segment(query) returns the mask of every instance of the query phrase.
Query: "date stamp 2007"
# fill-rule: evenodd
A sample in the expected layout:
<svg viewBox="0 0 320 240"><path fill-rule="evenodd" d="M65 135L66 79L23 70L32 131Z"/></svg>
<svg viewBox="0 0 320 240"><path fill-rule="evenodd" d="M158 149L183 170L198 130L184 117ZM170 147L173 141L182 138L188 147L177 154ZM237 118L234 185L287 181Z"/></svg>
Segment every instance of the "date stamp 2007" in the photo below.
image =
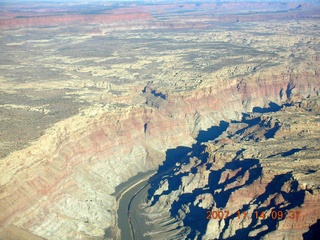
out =
<svg viewBox="0 0 320 240"><path fill-rule="evenodd" d="M255 219L265 219L269 218L275 220L281 220L285 218L288 218L292 220L298 220L300 216L300 211L298 210L294 210L284 211L280 210L264 211L255 211L249 216L246 211L240 211L240 210L235 213L235 217L238 217L238 219L244 219L248 218ZM230 211L226 210L208 210L207 213L206 219L210 220L211 219L225 219L229 217L230 217Z"/></svg>

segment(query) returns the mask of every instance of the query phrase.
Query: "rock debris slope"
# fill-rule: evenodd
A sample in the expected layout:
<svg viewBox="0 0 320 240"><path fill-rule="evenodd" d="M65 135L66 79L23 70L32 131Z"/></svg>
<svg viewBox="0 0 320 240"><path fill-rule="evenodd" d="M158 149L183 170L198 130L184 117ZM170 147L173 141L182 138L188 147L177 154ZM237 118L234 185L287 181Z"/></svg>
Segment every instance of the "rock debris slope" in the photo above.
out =
<svg viewBox="0 0 320 240"><path fill-rule="evenodd" d="M317 239L319 235L319 228L320 208L318 204L320 200L320 149L319 145L320 137L320 98L299 101L282 106L279 111L267 112L272 109L264 109L256 108L256 113L244 114L241 121L234 121L229 124L227 129L215 140L193 145L192 151L186 155L182 161L176 159L174 169L168 172L166 176L155 182L149 192L149 200L141 205L144 210L143 216L148 219L147 225L150 229L145 235L155 239ZM162 167L168 167L173 162L165 162Z"/></svg>

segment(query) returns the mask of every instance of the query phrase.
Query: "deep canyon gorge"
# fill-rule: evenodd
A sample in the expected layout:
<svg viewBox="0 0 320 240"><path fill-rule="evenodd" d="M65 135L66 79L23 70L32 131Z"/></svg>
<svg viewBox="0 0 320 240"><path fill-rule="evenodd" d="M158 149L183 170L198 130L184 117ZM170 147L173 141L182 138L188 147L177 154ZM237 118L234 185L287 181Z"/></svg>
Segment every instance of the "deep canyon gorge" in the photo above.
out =
<svg viewBox="0 0 320 240"><path fill-rule="evenodd" d="M118 225L118 187L139 173L156 171L143 202L135 205L145 223L145 239L315 239L320 218L319 169L319 126L320 57L319 4L311 2L266 3L244 4L236 3L202 4L129 3L123 5L114 3L96 5L38 3L33 5L5 4L0 23L1 44L0 109L1 113L0 208L0 239L121 239L121 232ZM207 219L207 211L229 211L230 218L225 219ZM289 213L280 221L269 219L272 209ZM300 221L290 220L290 211L299 211ZM243 213L253 216L259 210L257 219L243 218ZM267 211L269 218L260 218L261 211Z"/></svg>

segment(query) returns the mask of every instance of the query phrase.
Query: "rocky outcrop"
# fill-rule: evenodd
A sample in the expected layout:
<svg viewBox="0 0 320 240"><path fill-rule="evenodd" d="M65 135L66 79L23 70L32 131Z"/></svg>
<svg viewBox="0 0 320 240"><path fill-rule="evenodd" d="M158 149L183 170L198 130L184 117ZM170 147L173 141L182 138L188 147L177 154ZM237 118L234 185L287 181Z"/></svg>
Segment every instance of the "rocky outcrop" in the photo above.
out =
<svg viewBox="0 0 320 240"><path fill-rule="evenodd" d="M195 144L191 150L182 160L175 163L163 162L166 168L175 164L174 170L167 172L166 176L153 183L153 187L149 190L149 201L143 206L144 210L143 216L149 218L149 231L145 233L153 239L163 239L170 235L182 238L221 239L316 239L320 230L310 230L318 225L317 220L320 216L320 209L317 203L320 199L319 146L319 97L315 99L309 99L293 104L288 104L282 107L280 111L263 110L267 113L259 113L244 115L242 121L230 123L227 129L217 138L213 141ZM161 213L170 213L165 216Z"/></svg>
<svg viewBox="0 0 320 240"><path fill-rule="evenodd" d="M182 125L179 120L169 122L162 116L151 109L133 108L121 112L104 114L90 118L78 116L60 123L37 142L34 146L13 154L1 162L1 184L3 191L1 197L1 226L7 228L12 224L46 238L72 238L79 234L79 227L82 236L103 236L105 226L115 226L114 217L115 198L111 196L116 186L138 172L154 167L161 159L161 153L172 144L177 144L182 137L185 142L193 140L181 131L178 135L175 126ZM160 129L169 133L162 137L158 136ZM149 121L148 126L144 130L144 124ZM75 224L74 230L69 229Z"/></svg>
<svg viewBox="0 0 320 240"><path fill-rule="evenodd" d="M216 26L190 34L190 29L183 31L162 31L157 28L173 28L177 16L181 28L196 25L203 27L216 19L206 21L207 15L195 17L191 14L186 24L177 12L182 13L187 9L201 6L169 6L147 6L137 12L133 6L124 9L85 14L68 14L38 10L37 14L31 11L23 17L9 11L0 17L0 26L7 29L1 32L1 48L3 52L1 63L1 141L0 182L0 239L100 239L106 236L112 239L119 238L120 233L117 227L115 187L139 172L154 169L166 159L175 159L173 168L182 173L173 188L165 178L152 201L160 209L168 209L176 199L181 199L163 220L173 229L164 237L193 234L213 237L204 215L197 234L188 227L193 220L187 217L193 210L188 202L195 192L194 206L211 210L211 206L223 206L222 198L229 197L230 213L246 201L252 201L255 205L245 210L250 213L260 206L262 210L270 205L266 201L275 202L281 207L296 194L304 194L303 202L312 206L316 191L306 176L317 176L311 171L309 175L279 170L274 160L291 153L289 149L270 151L269 155L257 155L254 146L260 151L258 143L270 145L273 138L281 139L301 129L300 137L308 133L301 124L280 125L274 117L258 115L266 108L277 108L289 100L319 96L319 42L316 21L305 21L296 25L284 21L280 24L260 22L249 26L240 24L233 30L235 24ZM189 164L180 165L174 149L179 145L182 155L194 142L206 142L219 130L235 137L220 138L218 144L207 144L207 151L199 144ZM237 219L233 214L234 226L225 220L208 222L225 236L238 235ZM274 177L278 174L276 189L284 189L280 196L262 194ZM296 229L310 236L317 225L312 218L309 230L303 222ZM261 225L249 236L258 236L266 227L274 228L274 222ZM230 123L230 119L240 120L244 112L257 112L242 123ZM209 182L218 187L215 194L200 191ZM263 157L275 166L276 172L268 176ZM309 147L294 142L295 157ZM313 103L303 101L296 106L313 110ZM131 24L152 31L126 31ZM233 22L236 16L227 14L219 20ZM286 221L279 221L285 235L288 228ZM255 195L241 187L253 185ZM253 201L254 196L262 196L263 203ZM227 5L221 4L215 8L228 10ZM204 160L213 161L211 165L203 165ZM169 190L171 200L167 202L166 194ZM145 210L153 214L154 206ZM234 199L244 195L238 204ZM258 119L263 127L253 124ZM253 21L260 15L251 14ZM283 9L295 7L295 2ZM231 157L236 159L235 163L229 163ZM214 171L222 176L216 179ZM171 219L178 214L180 220ZM35 27L14 29L20 26ZM171 9L170 14L166 15L166 9ZM44 28L49 25L62 27ZM299 182L299 188L295 187L295 181ZM262 185L255 183L260 178ZM238 9L239 3L231 8Z"/></svg>
<svg viewBox="0 0 320 240"><path fill-rule="evenodd" d="M114 217L115 211L115 199L112 195L116 186L138 172L154 168L163 161L166 150L181 145L190 145L200 129L204 129L230 116L239 117L242 111L246 111L254 105L263 106L267 100L258 96L261 94L276 102L281 100L279 93L284 89L295 89L297 95L316 95L317 83L316 76L308 81L301 77L288 81L285 77L283 81L250 80L246 82L234 80L226 82L217 83L216 87L201 88L192 92L186 97L179 93L168 97L160 108L148 107L132 107L110 109L106 111L101 109L84 111L82 115L76 116L61 122L51 129L33 145L23 150L14 153L1 161L1 207L0 220L4 237L8 228L17 227L26 230L38 236L51 239L93 236L100 237L104 234L104 229L111 226L115 227ZM224 165L229 157L219 161L221 153L219 152L211 158ZM248 172L250 168L258 169L259 164L257 159L256 164L248 167ZM199 180L194 179L194 183L203 182L203 175ZM185 190L190 192L192 188L192 184ZM204 174L209 174L209 170L204 170ZM237 187L230 184L229 189ZM241 143L236 147L241 149ZM231 171L236 171L239 167ZM101 209L110 209L105 211Z"/></svg>

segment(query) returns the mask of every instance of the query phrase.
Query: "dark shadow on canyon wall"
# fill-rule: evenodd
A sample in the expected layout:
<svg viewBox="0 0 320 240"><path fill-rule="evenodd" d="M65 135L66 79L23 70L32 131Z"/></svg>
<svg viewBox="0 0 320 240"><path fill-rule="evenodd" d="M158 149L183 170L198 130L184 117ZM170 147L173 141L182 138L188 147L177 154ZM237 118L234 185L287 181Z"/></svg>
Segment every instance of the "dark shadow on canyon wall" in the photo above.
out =
<svg viewBox="0 0 320 240"><path fill-rule="evenodd" d="M281 108L282 107L277 104L273 102L270 102L269 105L269 107L265 108L258 107L254 107L253 110L254 113L262 113L275 112L280 110Z"/></svg>
<svg viewBox="0 0 320 240"><path fill-rule="evenodd" d="M203 189L195 189L192 193L188 193L180 195L178 201L174 202L170 210L171 216L179 219L182 207L187 208L187 214L183 221L184 227L189 227L193 230L188 234L187 239L202 238L206 232L208 220L206 219L208 210L215 209L225 209L226 205L232 193L239 189L250 185L262 175L262 169L258 159L247 159L240 161L228 162L223 168L210 173L209 184ZM263 212L272 209L277 212L280 211L286 216L290 210L302 205L305 196L305 192L301 190L297 191L297 185L293 181L289 193L281 190L288 181L292 180L292 173L285 173L287 174L276 175L267 186L265 193L256 198L252 204L244 205L240 212L249 211L250 205L255 204L258 206L254 211L258 211L259 215ZM235 235L228 238L233 240L240 239L260 239L268 233L276 230L279 221L285 219L273 219L269 216L259 220L262 222L258 224L259 219L252 215L252 220L248 227L237 230ZM209 193L213 195L215 202L214 206L209 207L209 209L205 209L199 206L199 201L198 197L202 194L206 194ZM259 207L260 204L264 202L276 194L281 194L287 204L279 204L273 199L267 207ZM235 176L221 183L219 181L222 173L229 170L240 170ZM222 239L223 234L233 222L231 220L238 217L236 212L225 219L225 224L220 233L220 239ZM250 238L249 233L256 229L260 228L266 225L268 228L259 232L256 236ZM317 233L315 225L306 236L312 236ZM235 186L230 188L226 189L227 186ZM246 179L243 183L240 181ZM249 177L245 178L247 174Z"/></svg>
<svg viewBox="0 0 320 240"><path fill-rule="evenodd" d="M190 147L182 147L180 146L176 148L167 150L166 153L166 158L162 165L159 166L157 172L154 176L150 178L151 187L148 192L148 197L153 196L157 187L159 186L163 176L168 176L169 185L169 189L162 194L167 194L172 191L177 190L181 184L181 179L184 175L188 175L190 173L180 174L175 176L174 173L180 170L181 165L190 163L190 157L195 156L204 161L207 159L207 155L202 153L205 149L205 146L201 144L203 143L216 138L228 128L229 123L221 120L219 126L214 126L205 131L200 131L196 139L197 142ZM154 196L152 203L152 205L158 200L159 196ZM196 168L192 168L191 172L196 170Z"/></svg>
<svg viewBox="0 0 320 240"><path fill-rule="evenodd" d="M185 164L189 163L192 156L195 156L201 160L203 165L206 160L208 156L203 153L205 147L202 143L215 140L217 138L229 127L229 123L224 121L220 121L219 126L214 126L206 130L201 130L198 135L196 139L196 143L191 146L193 147L186 147L180 146L176 148L172 149L168 149L166 152L166 158L162 165L159 166L157 172L148 182L151 183L151 187L148 193L149 197L153 195L157 186L159 186L162 177L165 176L169 178L173 177L174 173L180 170L180 164ZM259 124L261 120L260 117L261 113L273 112L278 111L282 107L271 101L268 108L254 107L253 109L253 113L257 113L257 117L249 118L250 114L246 113L242 113L242 121L230 121L233 123L245 122L249 126L235 133L240 134L246 129L256 124ZM182 177L181 175L174 177L174 181L169 182L169 191L176 190L181 183L181 180L178 179ZM269 130L266 134L271 136L266 136L266 138L272 137L277 130L278 130L278 126L275 126L274 129ZM153 204L158 200L154 199ZM195 168L190 170L195 172ZM244 161L243 164L247 164Z"/></svg>
<svg viewBox="0 0 320 240"><path fill-rule="evenodd" d="M223 210L226 206L232 193L239 189L250 185L261 177L262 173L262 168L258 159L250 158L239 160L239 157L245 149L237 151L235 158L228 162L220 169L211 171L209 175L208 184L202 188L198 188L180 195L178 199L171 206L170 213L172 218L182 219L184 227L191 229L187 234L187 239L201 239L206 232L208 222L207 215L207 211L215 208ZM148 192L148 199L153 206L159 199L160 195L153 195L160 186L163 180L168 181L168 190L163 191L161 195L168 195L181 187L183 177L188 175L197 173L199 165L204 166L208 171L214 163L207 163L208 155L205 151L205 147L202 143L214 140L227 130L229 123L221 121L219 126L212 127L206 131L200 131L196 139L197 142L190 147L178 147L174 149L169 149L166 153L166 158L162 165L158 167L158 172L150 180L151 187ZM282 175L275 176L266 187L266 192L255 199L254 202L258 207L254 211L262 212L273 208L277 211L287 212L302 204L305 196L305 191L299 191L290 172ZM259 219L253 219L247 228L237 230L234 236L228 239L259 239L268 233L276 230L278 221L271 218L261 219L261 224L257 224ZM281 107L274 103L270 103L270 107L265 109L261 108L254 108L257 117L250 118L249 114L243 113L243 117L241 122L245 122L250 127L256 124L261 124L260 114L272 111L278 111ZM260 204L275 194L280 194L290 204L284 205L278 204L275 200L271 200L270 205L266 207L259 207ZM205 210L201 205L201 199L200 195L204 196L206 194L211 194L214 199L214 203ZM193 167L186 172L177 174L182 166L189 163L193 156L198 159ZM233 218L237 218L237 212L225 219L225 224L222 228L220 234L220 239L230 225ZM236 175L220 183L221 176L224 171L237 171ZM265 225L269 228L262 230L254 237L249 237L250 232ZM273 128L269 129L266 134L266 138L272 137L279 128L277 125ZM304 149L293 149L289 151L278 154L282 156L287 156ZM289 181L291 183L289 192L284 192L280 189ZM249 210L250 204L242 206L241 212ZM310 236L315 233L314 226L305 236Z"/></svg>
<svg viewBox="0 0 320 240"><path fill-rule="evenodd" d="M170 211L172 217L179 217L179 211L181 211L181 206L188 206L188 213L183 220L184 226L192 228L192 230L187 237L189 239L195 239L197 236L201 238L205 234L208 222L207 217L207 211L213 207L216 208L223 209L228 201L231 194L238 189L245 185L249 185L261 175L262 169L257 159L245 159L247 160L239 161L229 162L221 169L211 172L209 176L209 183L204 189L202 188L195 189L192 193L181 194L178 201L174 202ZM199 206L200 202L198 197L203 194L212 194L215 201L215 205L208 208L207 210ZM234 171L238 169L240 171L233 177L220 184L219 181L222 173L229 170ZM249 171L249 178L242 184L236 184L240 178L244 178L247 171ZM229 189L225 188L230 184L236 186ZM193 203L197 202L197 204Z"/></svg>
<svg viewBox="0 0 320 240"><path fill-rule="evenodd" d="M201 144L201 143L216 139L218 137L228 128L229 125L230 124L224 121L220 121L220 122L219 126L214 126L205 131L200 131L196 139L197 143L195 144Z"/></svg>
<svg viewBox="0 0 320 240"><path fill-rule="evenodd" d="M261 167L258 159L244 159L246 160L230 162L226 163L225 167L216 171L211 171L209 178L209 183L210 189L214 191L216 189L221 189L221 192L214 194L214 198L216 203L216 208L225 208L231 194L237 190L237 189L241 188L246 185L248 186L261 176L262 172L262 168ZM233 177L219 184L219 181L222 173L228 170L235 171L240 169L240 171ZM229 184L233 184L240 180L244 178L247 172L249 173L249 177L244 184L237 184L237 186L229 189L225 189Z"/></svg>
<svg viewBox="0 0 320 240"><path fill-rule="evenodd" d="M265 193L256 198L252 204L257 204L258 208L254 209L254 212L258 211L258 219L254 213L252 217L252 220L248 227L241 229L237 230L235 236L228 238L232 240L241 239L249 239L251 240L260 239L268 233L276 230L278 223L284 219L290 211L290 210L302 205L305 197L305 192L301 190L297 192L297 185L293 180L289 193L285 192L281 190L288 181L292 180L292 173L285 173L287 174L276 175L268 185L267 185ZM274 211L283 213L283 217L279 219L277 218L273 219L270 212L263 217L261 217L261 212L266 212L271 209ZM277 204L275 200L271 197L277 194L282 196L285 202L290 204ZM249 233L254 230L261 228L263 225L268 227L264 230L260 231L256 236L249 236ZM259 207L259 204L265 202L268 198L272 199L267 207ZM250 204L246 205L240 210L241 212L249 210L249 205ZM230 220L226 220L228 225ZM257 221L261 221L259 225Z"/></svg>
<svg viewBox="0 0 320 240"><path fill-rule="evenodd" d="M278 108L278 105L275 106L270 103L271 107L265 108L258 108L258 110L252 113L242 113L242 119L239 121L232 120L231 123L243 123L247 124L247 127L240 129L234 134L241 135L244 133L254 125L258 125L266 130L266 131L264 135L265 139L274 138L276 132L280 129L280 125L276 122L274 126L271 129L269 123L266 123L267 120L262 120L260 116L264 113L274 112L278 109L278 110L282 108L284 106L289 106L289 104L285 104ZM252 134L247 136L248 140L252 140L259 141L260 137L255 139L255 134L253 131Z"/></svg>
<svg viewBox="0 0 320 240"><path fill-rule="evenodd" d="M277 122L276 125L265 134L266 139L274 138L275 134L280 128L279 124Z"/></svg>
<svg viewBox="0 0 320 240"><path fill-rule="evenodd" d="M278 154L274 154L267 157L268 158L270 158L278 156L285 157L290 156L296 153L302 151L300 150L305 150L307 149L306 146L302 148L294 148L288 151L279 153Z"/></svg>
<svg viewBox="0 0 320 240"><path fill-rule="evenodd" d="M320 238L320 219L318 219L317 222L309 227L309 231L308 231L302 235L304 240L319 240Z"/></svg>

